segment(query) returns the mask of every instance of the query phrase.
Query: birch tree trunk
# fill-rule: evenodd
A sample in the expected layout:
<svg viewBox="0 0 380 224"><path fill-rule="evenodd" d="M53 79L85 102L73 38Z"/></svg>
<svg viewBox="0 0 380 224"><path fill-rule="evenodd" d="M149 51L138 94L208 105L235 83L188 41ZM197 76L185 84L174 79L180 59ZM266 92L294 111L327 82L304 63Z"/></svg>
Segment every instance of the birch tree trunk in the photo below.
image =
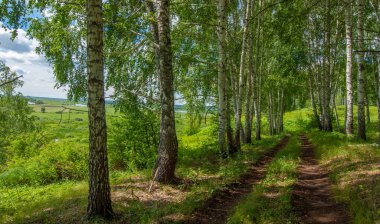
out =
<svg viewBox="0 0 380 224"><path fill-rule="evenodd" d="M365 98L366 104L366 124L369 126L371 122L370 113L370 102L368 96L368 94L366 94L366 100Z"/></svg>
<svg viewBox="0 0 380 224"><path fill-rule="evenodd" d="M255 90L256 90L255 84L254 63L253 47L254 43L253 26L253 18L255 1L253 0L252 0L251 5L251 11L250 16L249 23L248 52L248 59L249 57L248 68L247 88L246 95L246 116L245 125L246 129L245 134L246 140L245 138L245 143L251 143L252 141L252 125L253 121L254 105Z"/></svg>
<svg viewBox="0 0 380 224"><path fill-rule="evenodd" d="M244 142L247 143L251 143L252 141L252 128L253 110L254 110L253 106L254 102L253 103L254 91L254 69L253 46L254 41L253 34L253 27L252 19L254 11L254 0L252 0L250 10L251 10L249 19L248 30L248 74L246 83L246 98L245 100L246 104L246 108L245 112L246 116L245 121L245 138Z"/></svg>
<svg viewBox="0 0 380 224"><path fill-rule="evenodd" d="M351 1L347 1L349 2L346 2L345 16L346 30L346 65L346 94L347 92L346 101L346 122L345 126L347 136L348 135L352 135L353 133L353 99L352 76L352 10Z"/></svg>
<svg viewBox="0 0 380 224"><path fill-rule="evenodd" d="M278 131L276 132L281 133L283 132L283 123L284 107L284 90L281 86L280 90L279 103L278 124Z"/></svg>
<svg viewBox="0 0 380 224"><path fill-rule="evenodd" d="M323 107L324 113L324 123L323 121L324 130L327 131L331 132L332 130L332 123L330 107L331 97L331 4L330 0L327 0L326 5L326 30L326 37L324 49L324 61L325 69L324 67L325 76L323 81L324 83L324 94L323 103L324 109Z"/></svg>
<svg viewBox="0 0 380 224"><path fill-rule="evenodd" d="M311 71L308 72L310 72L309 77L310 94L311 102L313 110L313 112L315 119L316 119L319 130L322 130L322 128L320 120L320 116L319 116L315 100L314 94L314 90L311 75L312 77Z"/></svg>
<svg viewBox="0 0 380 224"><path fill-rule="evenodd" d="M156 13L153 1L151 0L147 0L146 2L148 11L152 19L150 21L150 28L152 35L154 43L153 44L154 52L155 56L154 60L155 60L156 71L157 77L159 76L160 72L160 68L159 41L158 25L156 20L152 18L157 18L156 17Z"/></svg>
<svg viewBox="0 0 380 224"><path fill-rule="evenodd" d="M312 40L312 36L310 24L312 23L312 20L309 16L309 21L308 25L309 25L308 45L309 54L308 61L309 62L308 71L309 72L308 79L310 94L310 98L314 116L318 126L319 130L322 130L322 127L319 114L318 113L317 104L316 106L314 91L314 84L313 79L314 81L313 68L313 64L311 63L315 63L312 60L313 54L312 45L313 47Z"/></svg>
<svg viewBox="0 0 380 224"><path fill-rule="evenodd" d="M365 68L364 61L364 46L363 48L364 42L363 20L364 12L364 4L363 0L359 0L357 1L358 5L358 51L359 49L358 56L358 139L361 140L366 140L366 134L365 111L365 93L364 72Z"/></svg>
<svg viewBox="0 0 380 224"><path fill-rule="evenodd" d="M228 150L228 154L232 154L237 151L236 150L234 139L233 130L231 126L231 112L230 114L231 109L229 101L229 97L227 97L227 115L226 113L227 119L227 123L226 121L227 127L227 132Z"/></svg>
<svg viewBox="0 0 380 224"><path fill-rule="evenodd" d="M103 25L102 0L87 0L87 64L88 86L88 107L89 129L89 189L87 213L89 218L101 217L107 219L113 218L113 213L111 201L107 153L107 133L104 88L104 67L103 44Z"/></svg>
<svg viewBox="0 0 380 224"><path fill-rule="evenodd" d="M336 104L336 99L337 91L339 90L337 90L339 83L339 74L336 81L336 86L335 86L333 95L332 96L332 104L335 118L338 131L339 129L339 132L341 128L340 127L339 115L338 114Z"/></svg>
<svg viewBox="0 0 380 224"><path fill-rule="evenodd" d="M378 129L379 135L378 144L380 144L380 57L378 57L378 84L377 82L378 86L377 85L378 89L377 100L378 112ZM380 40L380 36L379 34L379 38Z"/></svg>
<svg viewBox="0 0 380 224"><path fill-rule="evenodd" d="M173 80L174 82L172 63L172 52L170 32L170 19L169 0L157 0L157 15L159 43L160 69L160 76L161 90L160 94L161 102L160 138L158 150L158 156L154 172L154 180L163 183L169 183L175 180L175 170L178 154L178 144L175 125L174 98Z"/></svg>
<svg viewBox="0 0 380 224"><path fill-rule="evenodd" d="M218 136L219 150L223 158L227 157L226 141L227 119L227 98L226 85L227 81L226 68L226 58L225 51L226 41L227 19L227 14L226 10L227 6L227 0L218 0L218 28L217 32L218 36L218 47L219 51L218 68L218 94L219 100L218 104L219 104L218 110L219 124Z"/></svg>
<svg viewBox="0 0 380 224"><path fill-rule="evenodd" d="M242 49L240 61L239 79L238 90L238 95L236 100L237 102L237 107L235 115L235 125L236 129L235 136L235 143L238 151L239 150L240 150L241 141L240 137L242 129L241 119L242 111L242 105L244 89L244 78L246 59L246 53L248 46L248 40L249 34L248 36L249 28L249 21L251 9L251 0L247 0L245 18L244 16L243 38Z"/></svg>
<svg viewBox="0 0 380 224"><path fill-rule="evenodd" d="M273 104L272 93L270 90L268 100L268 125L270 136L273 136L274 132L273 134Z"/></svg>
<svg viewBox="0 0 380 224"><path fill-rule="evenodd" d="M332 92L331 96L332 98L332 105L335 118L338 131L339 130L340 131L339 115L338 114L336 104L336 97L338 89L339 84L340 74L338 73L335 79L335 85L332 84L331 86ZM335 36L334 47L333 52L334 50L332 63L331 70L331 77L334 78L336 73L335 74L335 70L337 59L338 49L339 35L340 25L339 16L336 21L336 27Z"/></svg>
<svg viewBox="0 0 380 224"><path fill-rule="evenodd" d="M249 52L249 66L248 64L249 69L246 84L246 88L247 88L246 92L246 96L245 103L246 101L245 112L245 136L244 143L251 143L252 141L251 137L252 135L252 99L252 85L253 71L252 56L252 52L251 45L250 43ZM251 43L252 38L250 38L249 42Z"/></svg>
<svg viewBox="0 0 380 224"><path fill-rule="evenodd" d="M262 14L257 15L257 25L256 52L255 74L254 85L254 92L255 90L254 99L255 121L255 139L257 140L261 140L261 84L260 86L261 80L261 75L259 71L260 64L259 62L260 50L261 28L261 18ZM259 7L258 11L261 11L263 7L263 0L259 0Z"/></svg>

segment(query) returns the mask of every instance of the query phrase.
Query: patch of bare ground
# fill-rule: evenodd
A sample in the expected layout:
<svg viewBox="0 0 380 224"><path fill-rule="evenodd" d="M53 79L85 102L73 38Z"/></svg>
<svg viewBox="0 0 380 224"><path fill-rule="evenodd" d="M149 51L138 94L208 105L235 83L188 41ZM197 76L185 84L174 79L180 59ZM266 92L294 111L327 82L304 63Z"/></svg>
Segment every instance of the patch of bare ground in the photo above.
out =
<svg viewBox="0 0 380 224"><path fill-rule="evenodd" d="M219 224L226 223L230 213L237 204L252 191L252 186L256 184L265 177L267 166L272 160L277 152L285 147L290 137L286 136L270 151L262 156L256 163L251 166L247 172L239 177L238 180L225 186L225 187L213 193L209 199L204 202L202 206L196 209L191 216L191 217L180 220L170 220L169 217L165 217L158 223L168 223L172 222L189 223L205 223L210 224L217 223Z"/></svg>
<svg viewBox="0 0 380 224"><path fill-rule="evenodd" d="M349 223L349 218L344 205L336 202L333 197L331 183L328 176L328 173L320 167L315 159L314 150L312 145L304 135L300 136L301 144L301 162L297 170L298 172L298 180L293 189L292 196L292 203L296 213L299 217L299 223L306 224L342 224Z"/></svg>
<svg viewBox="0 0 380 224"><path fill-rule="evenodd" d="M116 203L120 203L127 202L131 200L137 200L145 204L148 204L154 202L159 202L164 204L169 203L178 203L182 201L186 198L186 191L184 191L182 187L175 185L163 185L153 184L150 193L149 190L151 183L149 180L134 183L117 185L112 186L113 190L112 195L112 201Z"/></svg>

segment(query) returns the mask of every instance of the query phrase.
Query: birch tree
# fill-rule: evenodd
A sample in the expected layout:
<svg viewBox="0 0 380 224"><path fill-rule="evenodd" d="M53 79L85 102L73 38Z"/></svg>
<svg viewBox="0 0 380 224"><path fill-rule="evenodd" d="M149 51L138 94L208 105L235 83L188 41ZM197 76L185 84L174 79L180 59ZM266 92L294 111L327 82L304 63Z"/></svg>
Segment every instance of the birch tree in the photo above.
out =
<svg viewBox="0 0 380 224"><path fill-rule="evenodd" d="M251 5L251 0L247 0L245 14L244 18L243 33L243 37L241 54L240 63L239 77L238 88L238 93L236 101L237 106L235 114L235 129L236 127L235 141L237 149L238 150L240 149L241 141L240 137L242 124L241 123L242 107L244 88L245 78L245 74L246 56L248 45L250 19Z"/></svg>
<svg viewBox="0 0 380 224"><path fill-rule="evenodd" d="M366 132L365 111L365 91L364 74L365 70L364 59L364 31L363 26L364 8L364 4L363 0L359 0L357 1L358 7L358 53L357 57L358 61L358 134L358 139L361 140L366 140Z"/></svg>
<svg viewBox="0 0 380 224"><path fill-rule="evenodd" d="M107 152L107 132L104 89L104 73L103 40L103 25L102 0L87 0L87 59L88 93L88 106L89 128L89 191L87 213L89 218L93 218L99 216L108 219L113 217L109 180Z"/></svg>
<svg viewBox="0 0 380 224"><path fill-rule="evenodd" d="M226 41L227 19L227 0L218 0L218 28L217 32L218 36L218 53L219 57L218 62L218 95L219 103L218 101L219 108L218 106L219 128L218 135L219 149L222 157L226 158L227 154L226 143L227 119L227 92L226 87L227 83L226 64L226 58L225 51Z"/></svg>
<svg viewBox="0 0 380 224"><path fill-rule="evenodd" d="M352 75L352 5L351 1L346 1L345 4L345 9L346 43L346 102L346 111L345 126L346 134L348 135L352 135L353 133L353 98Z"/></svg>
<svg viewBox="0 0 380 224"><path fill-rule="evenodd" d="M174 78L173 73L171 40L170 31L170 19L169 0L157 0L157 22L158 26L159 48L160 68L159 66L160 78L160 83L161 89L160 93L161 103L160 137L158 151L158 156L154 172L154 180L163 183L168 183L175 180L175 170L178 154L178 144L175 125L174 102L174 93L173 82Z"/></svg>

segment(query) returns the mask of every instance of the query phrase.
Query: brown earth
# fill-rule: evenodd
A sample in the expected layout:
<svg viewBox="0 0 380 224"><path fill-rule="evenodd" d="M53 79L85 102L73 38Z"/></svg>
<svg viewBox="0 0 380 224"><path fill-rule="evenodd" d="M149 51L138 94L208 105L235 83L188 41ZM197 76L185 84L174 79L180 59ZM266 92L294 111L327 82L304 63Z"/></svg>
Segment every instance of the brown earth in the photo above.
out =
<svg viewBox="0 0 380 224"><path fill-rule="evenodd" d="M292 203L296 213L299 218L299 223L304 224L342 224L349 223L349 217L343 204L338 203L334 200L331 188L332 186L328 176L328 173L320 167L315 159L314 148L305 135L300 135L301 145L301 162L298 168L298 180L293 189L292 196Z"/></svg>
<svg viewBox="0 0 380 224"><path fill-rule="evenodd" d="M285 147L289 140L289 136L286 136L269 152L262 156L255 164L251 166L247 173L243 175L235 182L228 184L224 188L213 193L211 197L199 208L195 210L190 219L185 221L184 223L196 223L219 224L226 223L228 217L230 213L237 204L242 199L252 192L252 186L256 184L265 177L267 169L267 165L272 161L274 157L277 152Z"/></svg>

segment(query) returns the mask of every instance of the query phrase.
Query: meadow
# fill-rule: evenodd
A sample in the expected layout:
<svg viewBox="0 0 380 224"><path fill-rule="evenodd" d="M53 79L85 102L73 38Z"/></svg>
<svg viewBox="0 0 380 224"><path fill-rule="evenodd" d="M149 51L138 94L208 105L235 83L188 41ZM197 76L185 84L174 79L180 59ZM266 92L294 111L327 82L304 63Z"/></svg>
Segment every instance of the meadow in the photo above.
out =
<svg viewBox="0 0 380 224"><path fill-rule="evenodd" d="M368 142L359 142L338 132L326 133L312 128L312 115L310 109L302 109L285 113L284 120L285 129L282 135L268 136L266 119L263 125L263 140L244 145L241 152L232 158L220 159L217 148L217 125L214 113L207 116L206 125L203 121L196 133L190 134L185 132L189 122L187 114L182 112L176 114L179 144L179 159L177 167L177 176L184 180L178 185L160 185L151 181L155 151L144 152L149 158L142 157L138 151L128 154L127 165L121 168L115 164L118 158L127 155L118 153L118 148L112 145L116 138L121 138L110 131L109 138L110 174L113 205L118 218L109 223L180 223L216 191L234 181L248 169L262 155L269 150L286 134L293 135L286 148L278 153L268 167L268 172L263 180L252 188L252 193L235 208L229 219L228 223L297 223L296 215L292 211L290 196L293 185L296 179L296 169L299 162L299 142L297 137L298 133L306 133L315 147L318 159L323 167L329 171L336 199L347 204L354 223L373 223L380 218L380 166L380 153L378 145L374 144L377 138L376 107L371 107L371 123L368 132ZM44 105L32 105L38 126L38 130L27 136L21 136L10 143L9 150L14 152L14 157L0 169L0 223L103 223L103 220L86 221L87 185L87 155L88 135L86 107L63 105L76 110L63 111L62 102L49 102ZM118 130L120 115L111 105L107 105L107 120L109 130ZM339 112L343 118L344 108L339 106ZM135 165L146 162L146 166ZM40 111L45 105L45 112Z"/></svg>

